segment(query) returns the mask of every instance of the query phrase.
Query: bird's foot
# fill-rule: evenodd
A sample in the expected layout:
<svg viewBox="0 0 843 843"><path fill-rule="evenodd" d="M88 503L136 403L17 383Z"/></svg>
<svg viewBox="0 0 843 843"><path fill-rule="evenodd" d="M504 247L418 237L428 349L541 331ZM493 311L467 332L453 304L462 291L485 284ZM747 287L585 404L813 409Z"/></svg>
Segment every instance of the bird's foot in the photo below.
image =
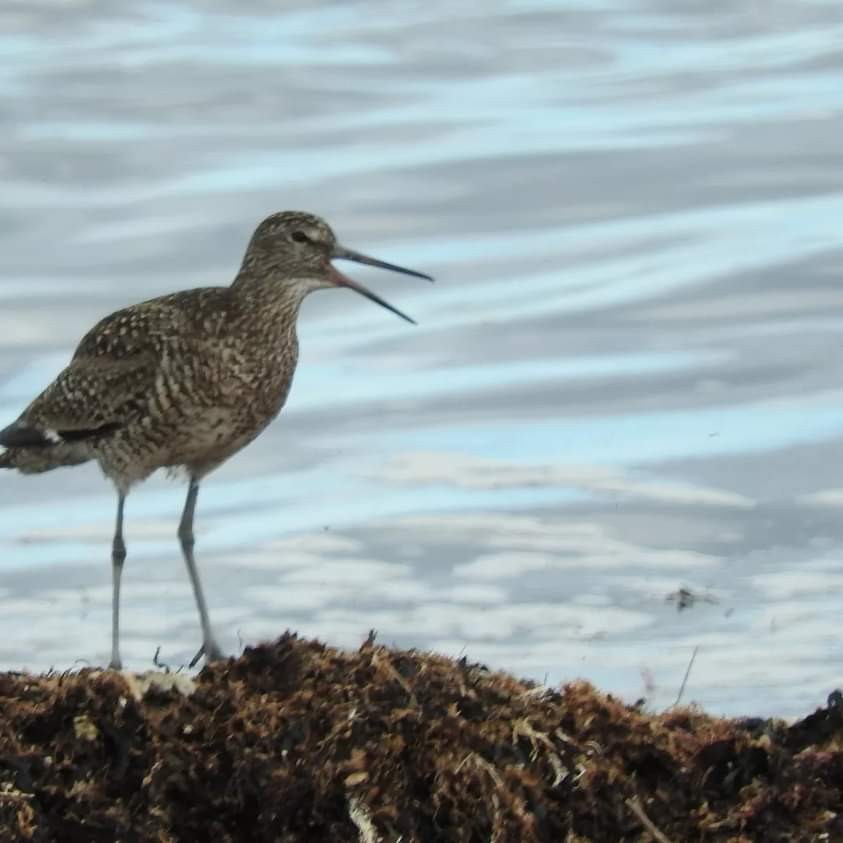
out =
<svg viewBox="0 0 843 843"><path fill-rule="evenodd" d="M189 664L190 669L194 667L204 655L205 665L215 662L225 660L227 657L217 643L212 638L201 646Z"/></svg>

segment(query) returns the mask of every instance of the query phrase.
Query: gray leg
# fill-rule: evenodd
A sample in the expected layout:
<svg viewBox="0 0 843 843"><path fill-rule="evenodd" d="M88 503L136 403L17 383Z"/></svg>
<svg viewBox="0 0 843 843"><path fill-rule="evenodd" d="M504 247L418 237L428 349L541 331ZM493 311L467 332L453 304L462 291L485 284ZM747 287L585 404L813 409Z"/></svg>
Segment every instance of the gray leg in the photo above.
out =
<svg viewBox="0 0 843 843"><path fill-rule="evenodd" d="M120 588L123 565L126 557L126 549L123 537L123 517L125 498L125 494L118 492L118 504L115 531L112 548L113 599L112 604L112 652L109 667L115 670L123 669L119 649L119 618Z"/></svg>
<svg viewBox="0 0 843 843"><path fill-rule="evenodd" d="M214 638L193 552L195 543L193 531L193 523L200 482L195 478L191 476L187 496L178 532L185 561L191 581L197 606L199 612L203 638L203 648L205 657L208 662L226 658Z"/></svg>

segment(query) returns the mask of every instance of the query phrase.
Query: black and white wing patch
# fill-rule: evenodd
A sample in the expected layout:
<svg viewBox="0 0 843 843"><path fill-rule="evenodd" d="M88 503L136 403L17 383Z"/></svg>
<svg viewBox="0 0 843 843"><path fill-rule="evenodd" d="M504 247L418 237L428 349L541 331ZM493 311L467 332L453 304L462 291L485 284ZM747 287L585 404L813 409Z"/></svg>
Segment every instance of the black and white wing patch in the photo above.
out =
<svg viewBox="0 0 843 843"><path fill-rule="evenodd" d="M9 448L39 448L69 442L76 442L101 436L112 432L120 426L116 424L107 424L100 427L88 429L56 430L37 428L19 420L0 432L0 445Z"/></svg>

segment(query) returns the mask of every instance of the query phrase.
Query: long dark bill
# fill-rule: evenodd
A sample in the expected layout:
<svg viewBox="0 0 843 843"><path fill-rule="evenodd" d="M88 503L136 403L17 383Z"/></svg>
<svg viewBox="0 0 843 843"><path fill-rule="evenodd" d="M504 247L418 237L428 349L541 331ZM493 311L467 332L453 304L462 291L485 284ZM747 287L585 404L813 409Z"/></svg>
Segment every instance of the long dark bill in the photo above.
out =
<svg viewBox="0 0 843 843"><path fill-rule="evenodd" d="M427 280L432 282L433 278L425 274L406 268L375 259L358 252L343 247L337 246L331 258L347 260ZM334 281L338 284L352 289L412 324L416 324L414 320L359 283L354 281L331 265Z"/></svg>

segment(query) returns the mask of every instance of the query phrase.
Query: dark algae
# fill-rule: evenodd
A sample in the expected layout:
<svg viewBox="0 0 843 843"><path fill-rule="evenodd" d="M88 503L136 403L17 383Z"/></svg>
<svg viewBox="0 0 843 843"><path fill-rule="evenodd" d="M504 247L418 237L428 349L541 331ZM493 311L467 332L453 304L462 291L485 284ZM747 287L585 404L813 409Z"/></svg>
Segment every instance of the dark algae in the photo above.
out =
<svg viewBox="0 0 843 843"><path fill-rule="evenodd" d="M414 841L603 843L843 841L843 696L833 692L826 707L791 725L779 720L713 718L690 707L653 715L578 682L553 691L477 665L433 654L380 647L371 638L355 653L286 635L275 643L248 649L240 658L207 666L196 678L170 673L136 675L87 669L68 674L0 674L0 840L5 841L349 841L393 843Z"/></svg>

